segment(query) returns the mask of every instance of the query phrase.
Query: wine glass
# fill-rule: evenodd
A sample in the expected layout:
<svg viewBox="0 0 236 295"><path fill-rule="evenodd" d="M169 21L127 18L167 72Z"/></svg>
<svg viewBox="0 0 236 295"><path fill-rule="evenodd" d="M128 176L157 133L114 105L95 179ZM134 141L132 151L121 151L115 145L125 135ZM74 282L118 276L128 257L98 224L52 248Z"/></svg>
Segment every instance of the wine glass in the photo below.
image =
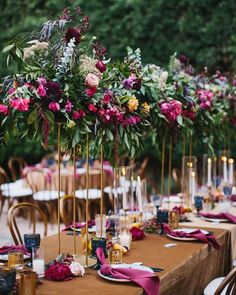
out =
<svg viewBox="0 0 236 295"><path fill-rule="evenodd" d="M200 210L202 210L203 201L203 197L199 196L194 196L194 204L196 208L198 217L199 215Z"/></svg>
<svg viewBox="0 0 236 295"><path fill-rule="evenodd" d="M33 233L29 234L24 234L24 241L26 248L31 254L31 267L32 265L32 254L33 248L38 248L40 247L40 243L41 237L40 239L40 234L36 233Z"/></svg>
<svg viewBox="0 0 236 295"><path fill-rule="evenodd" d="M13 290L16 278L16 271L15 269L4 266L2 267L0 267L0 294L5 295L11 294Z"/></svg>

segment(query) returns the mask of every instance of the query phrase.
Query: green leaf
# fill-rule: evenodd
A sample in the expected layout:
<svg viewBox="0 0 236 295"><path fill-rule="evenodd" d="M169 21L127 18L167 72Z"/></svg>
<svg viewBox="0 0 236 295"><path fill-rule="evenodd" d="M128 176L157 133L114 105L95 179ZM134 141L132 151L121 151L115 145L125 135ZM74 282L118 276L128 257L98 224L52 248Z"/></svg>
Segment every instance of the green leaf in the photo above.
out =
<svg viewBox="0 0 236 295"><path fill-rule="evenodd" d="M112 133L108 128L106 131L106 135L107 135L110 141L113 141L114 137Z"/></svg>
<svg viewBox="0 0 236 295"><path fill-rule="evenodd" d="M124 136L124 140L125 144L128 149L129 151L130 149L130 145L128 139L127 133L125 133Z"/></svg>
<svg viewBox="0 0 236 295"><path fill-rule="evenodd" d="M14 49L15 44L11 44L7 46L3 49L2 53L4 53L9 52L13 47Z"/></svg>
<svg viewBox="0 0 236 295"><path fill-rule="evenodd" d="M54 115L51 111L47 110L45 113L46 116L50 124L53 125L54 123Z"/></svg>
<svg viewBox="0 0 236 295"><path fill-rule="evenodd" d="M22 53L20 49L18 48L17 47L15 52L18 58L19 57L21 60L22 58Z"/></svg>
<svg viewBox="0 0 236 295"><path fill-rule="evenodd" d="M178 116L177 119L178 124L181 126L183 123L183 117L182 116Z"/></svg>
<svg viewBox="0 0 236 295"><path fill-rule="evenodd" d="M34 123L37 119L38 117L37 110L33 110L29 115L27 121L27 122L29 125Z"/></svg>
<svg viewBox="0 0 236 295"><path fill-rule="evenodd" d="M6 148L4 144L0 144L0 159L1 163L3 159L4 159L6 151Z"/></svg>
<svg viewBox="0 0 236 295"><path fill-rule="evenodd" d="M4 134L4 141L6 145L8 144L9 140L9 133L7 130Z"/></svg>

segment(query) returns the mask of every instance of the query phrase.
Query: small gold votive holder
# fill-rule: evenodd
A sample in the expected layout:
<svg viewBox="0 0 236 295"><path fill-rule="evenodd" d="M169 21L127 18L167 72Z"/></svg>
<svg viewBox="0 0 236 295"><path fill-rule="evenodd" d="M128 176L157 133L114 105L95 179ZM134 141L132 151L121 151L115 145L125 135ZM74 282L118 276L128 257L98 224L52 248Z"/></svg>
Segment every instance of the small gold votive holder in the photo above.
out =
<svg viewBox="0 0 236 295"><path fill-rule="evenodd" d="M177 211L173 210L169 212L169 225L171 229L178 229L179 225L179 213Z"/></svg>
<svg viewBox="0 0 236 295"><path fill-rule="evenodd" d="M22 270L24 267L24 255L23 251L19 250L10 250L8 253L8 267L13 268L17 270Z"/></svg>
<svg viewBox="0 0 236 295"><path fill-rule="evenodd" d="M110 249L108 252L108 260L110 264L121 264L123 261L123 254L121 250Z"/></svg>
<svg viewBox="0 0 236 295"><path fill-rule="evenodd" d="M36 295L36 282L37 276L36 272L29 270L24 270L20 272L19 287L19 295Z"/></svg>

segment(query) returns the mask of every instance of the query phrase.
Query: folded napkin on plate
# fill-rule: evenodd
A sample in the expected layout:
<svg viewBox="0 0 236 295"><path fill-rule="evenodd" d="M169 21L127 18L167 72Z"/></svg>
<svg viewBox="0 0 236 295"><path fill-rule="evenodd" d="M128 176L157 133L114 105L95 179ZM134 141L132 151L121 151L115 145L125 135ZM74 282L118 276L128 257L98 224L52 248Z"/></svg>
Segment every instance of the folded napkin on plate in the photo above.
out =
<svg viewBox="0 0 236 295"><path fill-rule="evenodd" d="M77 230L78 229L79 229L86 226L85 222L82 223L78 222L75 224ZM61 230L64 231L68 231L69 229L69 231L73 230L74 226L73 222L72 224L68 226ZM95 225L95 221L94 220L90 220L89 222L88 220L88 227L90 228Z"/></svg>
<svg viewBox="0 0 236 295"><path fill-rule="evenodd" d="M16 246L4 246L0 248L0 255L3 255L8 254L9 251L20 251L18 250L24 251L22 252L26 255L30 255L29 251L24 247L26 246L20 245Z"/></svg>
<svg viewBox="0 0 236 295"><path fill-rule="evenodd" d="M201 213L201 216L208 218L219 219L227 219L232 223L236 224L236 216L233 215L229 213L220 213L216 214L210 213Z"/></svg>
<svg viewBox="0 0 236 295"><path fill-rule="evenodd" d="M114 277L112 278L121 279L126 279L131 281L143 288L147 294L148 295L158 295L160 282L159 283L159 278L153 273L146 271L128 268L113 268L108 264L106 262L105 256L102 248L100 247L96 249L96 254L102 266L100 270L100 272L104 275L108 275Z"/></svg>
<svg viewBox="0 0 236 295"><path fill-rule="evenodd" d="M163 224L164 232L174 237L187 238L195 238L198 240L208 244L208 245L212 246L216 249L220 249L220 246L216 240L214 235L208 234L210 235L206 235L199 230L194 230L193 232L189 233L187 233L183 231L181 231L181 229L178 231L172 231L168 224Z"/></svg>

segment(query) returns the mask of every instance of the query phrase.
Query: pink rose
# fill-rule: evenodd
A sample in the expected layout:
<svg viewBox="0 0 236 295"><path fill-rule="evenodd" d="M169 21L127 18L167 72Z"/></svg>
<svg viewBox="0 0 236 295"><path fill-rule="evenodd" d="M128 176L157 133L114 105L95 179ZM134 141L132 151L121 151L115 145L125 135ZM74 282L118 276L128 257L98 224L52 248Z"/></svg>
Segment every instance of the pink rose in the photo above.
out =
<svg viewBox="0 0 236 295"><path fill-rule="evenodd" d="M66 113L67 112L71 112L73 107L72 103L68 100L67 101L67 102L65 106Z"/></svg>
<svg viewBox="0 0 236 295"><path fill-rule="evenodd" d="M71 273L75 276L83 276L85 274L85 270L83 266L80 263L76 262L73 261L70 265L69 268L70 266Z"/></svg>
<svg viewBox="0 0 236 295"><path fill-rule="evenodd" d="M60 107L59 103L55 102L51 102L48 106L49 109L54 112L60 111Z"/></svg>
<svg viewBox="0 0 236 295"><path fill-rule="evenodd" d="M93 103L90 103L88 107L89 111L90 111L95 113L97 110L97 109Z"/></svg>
<svg viewBox="0 0 236 295"><path fill-rule="evenodd" d="M85 116L85 112L83 110L80 110L73 112L73 114L72 118L75 119L80 119L84 117Z"/></svg>
<svg viewBox="0 0 236 295"><path fill-rule="evenodd" d="M106 102L106 104L110 103L113 93L111 90L107 90L104 94L103 100L105 104Z"/></svg>
<svg viewBox="0 0 236 295"><path fill-rule="evenodd" d="M87 86L92 87L90 88L98 87L99 83L99 78L94 74L90 73L86 76L85 80L85 84L86 82Z"/></svg>
<svg viewBox="0 0 236 295"><path fill-rule="evenodd" d="M46 95L46 90L43 85L44 84L40 84L37 89L37 94L42 97L45 97Z"/></svg>
<svg viewBox="0 0 236 295"><path fill-rule="evenodd" d="M45 77L39 77L37 80L38 83L44 85L48 82L47 81Z"/></svg>
<svg viewBox="0 0 236 295"><path fill-rule="evenodd" d="M0 105L0 113L5 114L3 115L8 115L8 109L9 111L8 106L1 104Z"/></svg>
<svg viewBox="0 0 236 295"><path fill-rule="evenodd" d="M100 60L98 60L96 64L96 68L102 73L106 71L106 65Z"/></svg>
<svg viewBox="0 0 236 295"><path fill-rule="evenodd" d="M21 111L28 111L29 107L30 100L25 98L26 99L22 98L17 98L12 100L11 101L11 106L15 109Z"/></svg>
<svg viewBox="0 0 236 295"><path fill-rule="evenodd" d="M88 95L86 96L93 97L97 90L96 87L91 87L93 88L86 88L85 91L86 94Z"/></svg>

